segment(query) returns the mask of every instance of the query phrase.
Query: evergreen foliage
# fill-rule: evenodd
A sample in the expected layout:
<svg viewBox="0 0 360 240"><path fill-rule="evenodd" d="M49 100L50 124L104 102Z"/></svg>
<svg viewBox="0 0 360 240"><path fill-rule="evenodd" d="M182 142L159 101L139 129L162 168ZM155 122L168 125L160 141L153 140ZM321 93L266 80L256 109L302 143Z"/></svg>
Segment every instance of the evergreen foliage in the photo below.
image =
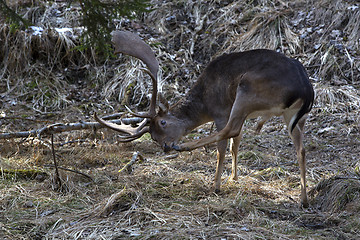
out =
<svg viewBox="0 0 360 240"><path fill-rule="evenodd" d="M15 28L19 28L23 25L26 28L30 25L29 22L18 14L8 6L7 5L4 1L5 0L0 0L0 13L4 14L5 17L7 21L11 23L11 25ZM1 17L0 19L1 21Z"/></svg>
<svg viewBox="0 0 360 240"><path fill-rule="evenodd" d="M90 46L94 46L98 53L110 54L110 41L111 37L110 34L115 28L113 21L122 17L133 18L142 13L150 11L150 7L149 0L121 0L117 1L83 0L79 0L81 5L82 10L81 25L85 27L85 31L82 37L83 39L83 43L82 47L86 48Z"/></svg>
<svg viewBox="0 0 360 240"><path fill-rule="evenodd" d="M80 24L84 27L84 31L81 37L82 43L77 49L86 49L90 47L95 48L98 54L110 55L111 53L110 41L111 37L110 33L115 29L114 21L123 17L130 19L134 18L142 13L151 11L149 0L80 0L68 2L72 4L80 3L81 11ZM6 21L10 23L14 29L26 28L31 24L28 20L23 18L15 11L8 6L4 0L0 0L0 11L5 17Z"/></svg>

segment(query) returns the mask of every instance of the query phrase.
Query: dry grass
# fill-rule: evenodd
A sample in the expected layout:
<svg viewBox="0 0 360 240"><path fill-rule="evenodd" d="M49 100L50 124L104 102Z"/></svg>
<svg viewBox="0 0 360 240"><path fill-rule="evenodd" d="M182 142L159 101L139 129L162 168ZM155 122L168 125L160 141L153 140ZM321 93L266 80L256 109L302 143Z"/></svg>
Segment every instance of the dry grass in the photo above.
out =
<svg viewBox="0 0 360 240"><path fill-rule="evenodd" d="M246 130L239 163L240 177L237 182L229 182L230 156L227 156L226 170L223 175L223 186L222 193L218 195L211 192L211 185L215 169L214 147L209 148L209 153L201 149L188 153L182 153L174 159L168 159L164 156L158 155L158 149L152 141L144 139L140 143L134 143L118 146L104 142L87 141L56 147L61 165L70 168L75 168L92 176L94 182L77 174L61 171L61 175L67 187L67 192L54 192L52 180L53 170L41 167L45 164L51 163L51 152L43 145L38 145L35 152L41 152L42 158L33 158L30 150L23 145L15 153L11 147L7 147L6 156L2 158L1 168L22 168L26 165L44 170L51 176L33 180L17 178L10 180L2 174L1 187L1 197L3 233L5 237L33 239L40 235L46 239L67 239L71 238L100 239L125 239L131 237L143 239L153 238L157 239L232 238L248 239L261 238L287 239L302 238L319 239L357 236L359 224L358 219L359 208L357 201L359 194L359 180L346 178L324 181L313 189L316 197L312 197L312 208L306 210L298 208L299 182L297 164L289 159L295 156L286 152L294 152L291 146L282 144L288 140L284 129L277 138L271 133L279 124L273 123L265 126L263 136L253 136L252 130ZM318 181L311 173L320 163L314 159L329 151L325 149L316 151L309 150L309 185L314 186ZM138 151L145 157L144 161L136 162L129 172L117 172L131 159L133 151ZM333 172L351 169L351 163L344 164L331 166ZM330 175L325 168L318 173L325 177ZM327 144L326 139L317 144ZM55 142L61 142L62 135ZM5 141L5 147L12 144ZM325 204L337 207L324 207Z"/></svg>
<svg viewBox="0 0 360 240"><path fill-rule="evenodd" d="M274 119L265 125L261 135L254 135L255 122L250 121L246 123L239 159L239 181L229 182L230 156L227 157L221 193L217 195L210 191L214 175L216 154L214 146L185 153L170 159L163 155L157 145L147 135L135 143L118 144L116 135L108 131L63 133L55 136L57 157L61 166L81 171L91 176L94 181L76 173L60 170L66 188L61 192L55 191L53 168L44 167L53 162L48 139L2 140L0 147L0 238L7 239L262 239L358 239L360 234L359 182L358 178L360 149L359 40L360 11L355 1L238 1L153 1L154 10L139 20L119 21L118 28L136 30L148 42L152 44L161 64L161 87L167 98L173 102L183 96L207 63L214 57L226 52L262 48L278 50L303 62L314 84L317 95L316 102L307 124L306 143L308 166L308 185L312 192L312 208L305 210L298 207L300 186L295 151L280 120ZM36 4L36 0L33 7L21 9L36 25L47 29L40 35L33 35L31 31L12 31L10 26L2 24L0 30L0 115L1 131L19 131L58 121L69 122L89 119L93 111L109 112L118 111L125 103L144 111L151 91L150 80L139 68L141 63L128 57L106 60L98 59L91 49L85 52L72 50L79 44L77 36L56 31L55 27L77 27L77 7L65 12L61 2ZM146 159L136 162L129 171L118 172L129 161L136 150ZM40 172L39 177L29 177L18 169L34 169ZM194 131L187 139L204 135ZM201 132L209 132L210 125L204 125ZM60 16L63 22L55 21Z"/></svg>

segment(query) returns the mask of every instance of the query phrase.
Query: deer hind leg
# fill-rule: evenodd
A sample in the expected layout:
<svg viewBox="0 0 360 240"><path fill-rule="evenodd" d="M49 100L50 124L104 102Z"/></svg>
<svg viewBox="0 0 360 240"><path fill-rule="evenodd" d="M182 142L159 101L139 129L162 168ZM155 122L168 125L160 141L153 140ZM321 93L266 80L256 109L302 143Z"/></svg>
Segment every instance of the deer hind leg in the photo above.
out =
<svg viewBox="0 0 360 240"><path fill-rule="evenodd" d="M228 141L226 138L225 140L224 140L217 142L217 164L215 176L214 185L214 191L217 193L221 192L220 191L221 179L221 175L223 171L226 149Z"/></svg>
<svg viewBox="0 0 360 240"><path fill-rule="evenodd" d="M289 134L293 141L296 149L298 162L300 167L300 173L301 195L301 203L303 207L308 207L308 201L306 187L306 166L305 151L303 143L303 131L306 119L306 115L301 118L291 133L291 128L290 123L293 116L293 114L290 114L285 112L284 115L284 119L286 123L288 128Z"/></svg>
<svg viewBox="0 0 360 240"><path fill-rule="evenodd" d="M240 135L231 139L230 144L230 149L232 157L232 170L230 178L230 180L234 180L234 181L238 180L237 169L237 165L238 151L241 139L241 132Z"/></svg>
<svg viewBox="0 0 360 240"><path fill-rule="evenodd" d="M265 122L269 120L271 117L271 115L266 115L261 119L262 120L258 122L255 132L257 134L259 134Z"/></svg>

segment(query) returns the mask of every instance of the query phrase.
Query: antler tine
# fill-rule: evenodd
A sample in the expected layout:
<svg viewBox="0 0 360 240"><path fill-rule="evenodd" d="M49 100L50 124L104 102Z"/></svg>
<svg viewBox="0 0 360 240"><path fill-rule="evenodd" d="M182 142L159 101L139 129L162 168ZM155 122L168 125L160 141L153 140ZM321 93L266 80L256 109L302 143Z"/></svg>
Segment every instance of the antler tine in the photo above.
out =
<svg viewBox="0 0 360 240"><path fill-rule="evenodd" d="M140 124L139 126L135 128L128 125L120 125L107 121L104 120L98 117L96 113L94 113L94 117L96 120L98 122L104 126L116 131L127 134L126 136L122 136L122 140L119 141L124 142L125 142L134 140L141 137L144 133L149 132L149 128L144 126L148 123L148 119L144 119Z"/></svg>
<svg viewBox="0 0 360 240"><path fill-rule="evenodd" d="M147 66L149 70L144 70L151 76L153 86L152 95L149 112L147 115L143 115L142 117L150 118L156 115L156 111L155 110L156 106L157 88L157 75L159 67L159 64L156 58L154 53L148 44L147 44L137 35L133 33L126 31L112 31L112 41L115 47L115 53L123 53L137 58L143 61Z"/></svg>
<svg viewBox="0 0 360 240"><path fill-rule="evenodd" d="M132 115L136 117L145 118L149 118L152 117L148 114L138 113L132 111L129 107L125 105L126 110Z"/></svg>
<svg viewBox="0 0 360 240"><path fill-rule="evenodd" d="M119 140L119 142L129 142L135 140L139 138L144 134L148 132L149 132L149 127L146 127L142 129L142 130L135 134L130 136L121 136Z"/></svg>

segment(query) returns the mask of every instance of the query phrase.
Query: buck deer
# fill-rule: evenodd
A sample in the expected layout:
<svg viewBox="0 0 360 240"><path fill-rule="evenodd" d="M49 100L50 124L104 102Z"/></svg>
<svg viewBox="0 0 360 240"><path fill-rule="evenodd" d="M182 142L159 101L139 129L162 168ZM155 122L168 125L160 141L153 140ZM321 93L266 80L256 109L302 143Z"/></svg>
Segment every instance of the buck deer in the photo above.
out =
<svg viewBox="0 0 360 240"><path fill-rule="evenodd" d="M245 120L250 118L263 117L258 124L256 131L260 131L263 125L270 117L282 115L295 146L300 167L301 199L302 206L307 207L305 150L303 144L303 131L307 113L311 110L314 98L314 91L304 68L299 61L292 59L274 51L261 49L227 54L221 56L210 62L186 96L176 104L171 107L160 97L159 109L156 113L157 95L157 76L159 65L154 53L148 45L135 34L123 31L114 31L112 40L115 47L115 52L133 56L143 61L149 67L146 71L152 79L153 87L149 111L145 114L135 113L128 109L133 115L144 118L143 122L136 128L126 125L118 125L103 120L95 115L95 119L105 126L122 133L122 142L133 141L149 131L152 139L159 143L165 152L172 150L187 151L217 142L217 164L214 183L215 192L220 191L221 177L228 139L231 139L230 149L232 156L232 171L230 179L237 180L237 159L242 127ZM178 144L179 139L198 126L214 120L218 132L199 140Z"/></svg>

